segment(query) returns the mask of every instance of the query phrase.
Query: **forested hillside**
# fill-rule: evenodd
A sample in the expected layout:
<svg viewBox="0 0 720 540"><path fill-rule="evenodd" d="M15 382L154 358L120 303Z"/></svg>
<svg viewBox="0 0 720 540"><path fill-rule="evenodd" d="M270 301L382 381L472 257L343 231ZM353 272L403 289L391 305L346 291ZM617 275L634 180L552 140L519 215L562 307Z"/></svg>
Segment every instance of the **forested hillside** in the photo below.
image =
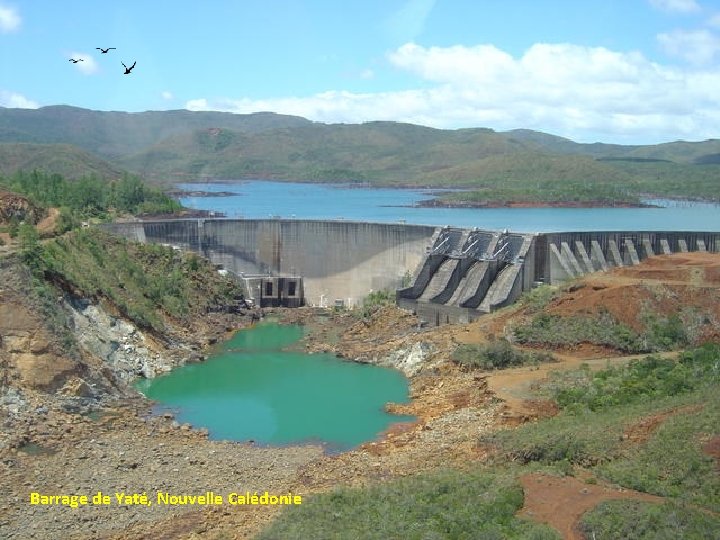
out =
<svg viewBox="0 0 720 540"><path fill-rule="evenodd" d="M442 197L442 204L476 205L525 203L636 204L644 196L720 199L720 141L686 142L680 141L654 145L581 144L561 137L524 129L500 132L484 128L444 130L393 122L369 122L362 124L321 124L297 117L265 113L243 115L215 112L170 111L135 113L91 111L72 107L59 106L30 110L0 108L0 174L35 168L75 175L92 173L105 178L117 178L120 170L130 171L160 186L182 181L255 178L323 182L347 182L398 187L417 186L465 188L469 192Z"/></svg>

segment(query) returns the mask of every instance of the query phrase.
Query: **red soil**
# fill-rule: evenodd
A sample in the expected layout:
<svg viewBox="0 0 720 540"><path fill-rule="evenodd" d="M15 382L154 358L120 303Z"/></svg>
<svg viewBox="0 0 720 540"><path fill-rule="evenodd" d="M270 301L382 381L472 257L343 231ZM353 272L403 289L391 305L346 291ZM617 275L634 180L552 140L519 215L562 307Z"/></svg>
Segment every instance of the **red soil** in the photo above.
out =
<svg viewBox="0 0 720 540"><path fill-rule="evenodd" d="M663 316L686 313L692 308L698 316L698 342L720 337L720 254L695 252L651 257L638 266L617 268L609 272L588 275L572 286L572 290L550 303L547 309L548 313L564 316L591 315L608 312L616 319L637 331L645 330L644 315L651 313Z"/></svg>
<svg viewBox="0 0 720 540"><path fill-rule="evenodd" d="M620 499L633 499L661 503L663 498L622 488L598 484L587 484L574 477L556 477L535 473L523 475L520 479L525 495L525 503L519 514L538 522L545 523L559 531L565 540L586 540L577 527L582 515L605 500Z"/></svg>

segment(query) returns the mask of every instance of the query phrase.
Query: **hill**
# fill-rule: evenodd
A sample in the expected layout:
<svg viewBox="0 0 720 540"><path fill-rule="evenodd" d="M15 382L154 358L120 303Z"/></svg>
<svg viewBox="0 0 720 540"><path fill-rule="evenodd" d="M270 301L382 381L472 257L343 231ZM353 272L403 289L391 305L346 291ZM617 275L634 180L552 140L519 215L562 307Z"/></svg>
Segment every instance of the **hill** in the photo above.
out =
<svg viewBox="0 0 720 540"><path fill-rule="evenodd" d="M428 172L485 156L512 153L534 147L534 145L517 145L500 134L482 129L451 131L390 122L372 122L358 125L330 125L316 124L300 127L272 130L250 134L227 129L211 128L184 133L159 142L144 152L118 160L124 167L143 174L168 175L191 175L221 178L259 177L281 179L300 179L316 181L360 181L381 184L409 185L421 183Z"/></svg>
<svg viewBox="0 0 720 540"><path fill-rule="evenodd" d="M89 175L93 175L108 179L114 179L122 176L122 170L118 167L77 147L67 144L4 143L0 143L0 175L10 175L19 171L43 170L72 178Z"/></svg>
<svg viewBox="0 0 720 540"><path fill-rule="evenodd" d="M0 108L0 141L42 144L69 143L111 162L112 166L138 173L157 183L211 179L265 178L324 182L345 181L391 186L461 187L474 190L469 194L444 197L439 204L502 204L516 202L635 203L643 196L720 199L720 140L642 145L585 144L549 134L523 129L501 132L483 128L444 130L403 123L382 121L359 124L319 124L303 118L265 112L245 115L218 112L162 111L135 113L91 111L63 105L32 110ZM49 162L56 168L56 157L38 155L31 166Z"/></svg>
<svg viewBox="0 0 720 540"><path fill-rule="evenodd" d="M211 538L400 538L411 529L438 538L619 538L638 540L666 538L713 538L720 525L720 451L718 293L720 260L715 253L685 253L648 258L639 265L585 276L562 287L545 286L529 292L521 301L465 325L447 325L418 331L418 318L391 305L359 313L343 310L275 310L273 315L286 322L303 322L308 330L303 349L331 351L353 361L396 365L419 356L423 371L410 378L410 403L387 405L387 411L414 416L354 450L330 455L314 444L273 447L216 440L205 430L174 420L172 412L151 413L152 405L129 386L136 375L151 376L205 355L229 330L250 324L249 317L214 312L216 307L232 307L239 290L206 262L168 247L133 244L90 228L24 247L21 253L0 258L0 331L3 337L0 451L8 500L0 536L17 539L30 530L47 539L71 530L83 537L150 538L162 529L166 538L182 538L197 530ZM146 485L159 486L149 493L197 493L197 485L208 485L225 499L215 507L114 504L101 513L91 504L28 504L28 490L36 489L39 468L45 484L77 494L112 493L117 484L140 494ZM661 336L662 351L650 356L626 355L624 346L590 340L579 343L568 333L523 346L510 339L547 312L558 318L609 321L625 331ZM239 492L238 477L271 493L299 495L302 505L269 504L256 511L230 502L226 494ZM530 363L477 366L458 357L458 349L486 358L499 350ZM52 512L57 519L37 519L39 512Z"/></svg>
<svg viewBox="0 0 720 540"><path fill-rule="evenodd" d="M37 109L13 109L0 107L0 142L65 143L74 145L108 159L141 151L152 144L175 134L212 126L223 127L250 133L271 129L290 127L312 123L302 118L262 112L249 115L238 115L216 112L193 112L185 110L153 111L134 113L111 111L96 111L62 105L44 107Z"/></svg>

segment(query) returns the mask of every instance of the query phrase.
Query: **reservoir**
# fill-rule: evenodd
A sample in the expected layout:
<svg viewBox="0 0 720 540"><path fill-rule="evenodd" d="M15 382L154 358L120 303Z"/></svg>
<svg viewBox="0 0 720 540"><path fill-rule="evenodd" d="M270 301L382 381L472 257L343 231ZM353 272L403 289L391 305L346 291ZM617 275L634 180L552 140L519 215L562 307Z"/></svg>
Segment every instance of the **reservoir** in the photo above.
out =
<svg viewBox="0 0 720 540"><path fill-rule="evenodd" d="M433 190L370 188L357 188L342 184L316 184L293 182L249 181L178 184L178 188L189 191L229 192L235 195L218 197L183 197L179 202L188 207L224 213L228 218L244 218L265 219L272 217L306 219L362 221L389 223L403 222L413 224L460 227L499 231L505 229L518 232L602 231L720 231L720 208L717 204L685 201L651 200L646 202L659 207L653 208L428 208L412 207L419 201L433 198Z"/></svg>
<svg viewBox="0 0 720 540"><path fill-rule="evenodd" d="M340 360L329 354L307 354L282 350L303 337L303 327L264 323L240 331L205 362L181 367L164 376L138 382L138 389L149 398L176 413L177 421L208 428L210 438L216 440L254 441L259 444L282 445L305 443L323 443L329 451L343 451L375 438L393 423L412 421L412 417L388 414L384 409L386 402L408 403L408 382L401 373L394 370Z"/></svg>

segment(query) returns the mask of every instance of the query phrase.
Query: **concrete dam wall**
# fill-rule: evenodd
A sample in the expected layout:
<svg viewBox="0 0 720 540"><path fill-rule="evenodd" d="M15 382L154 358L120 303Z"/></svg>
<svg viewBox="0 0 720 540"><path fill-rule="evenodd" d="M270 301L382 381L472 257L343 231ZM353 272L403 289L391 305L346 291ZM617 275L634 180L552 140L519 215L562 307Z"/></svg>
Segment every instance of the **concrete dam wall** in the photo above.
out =
<svg viewBox="0 0 720 540"><path fill-rule="evenodd" d="M720 252L720 232L685 232L671 231L633 232L623 231L621 232L577 232L555 233L538 235L536 253L535 280L547 283L558 283L591 272L638 264L642 260L650 256L693 251Z"/></svg>
<svg viewBox="0 0 720 540"><path fill-rule="evenodd" d="M578 232L526 234L446 227L337 221L297 220L186 219L106 224L108 230L134 240L175 245L199 253L237 275L258 275L303 278L306 305L331 306L339 301L348 306L358 305L373 290L397 289L397 303L431 324L467 322L515 301L521 293L541 283L554 284L591 272L635 264L649 256L692 251L720 252L720 232ZM409 286L399 288L408 276Z"/></svg>
<svg viewBox="0 0 720 540"><path fill-rule="evenodd" d="M268 275L284 277L299 276L303 278L305 300L308 305L331 306L339 299L347 306L354 306L372 291L399 288L406 274L412 273L425 256L426 250L436 232L436 227L415 225L309 220L177 219L109 224L105 227L112 232L141 242L169 244L201 254L213 262L238 275Z"/></svg>
<svg viewBox="0 0 720 540"><path fill-rule="evenodd" d="M398 306L413 310L421 319L435 325L446 323L469 322L484 314L514 302L522 292L543 283L556 284L591 272L608 270L614 267L633 265L650 256L692 251L720 252L720 233L704 232L572 232L529 235L508 232L496 233L485 231L445 228L435 239L422 266L415 275L411 286L397 291Z"/></svg>

